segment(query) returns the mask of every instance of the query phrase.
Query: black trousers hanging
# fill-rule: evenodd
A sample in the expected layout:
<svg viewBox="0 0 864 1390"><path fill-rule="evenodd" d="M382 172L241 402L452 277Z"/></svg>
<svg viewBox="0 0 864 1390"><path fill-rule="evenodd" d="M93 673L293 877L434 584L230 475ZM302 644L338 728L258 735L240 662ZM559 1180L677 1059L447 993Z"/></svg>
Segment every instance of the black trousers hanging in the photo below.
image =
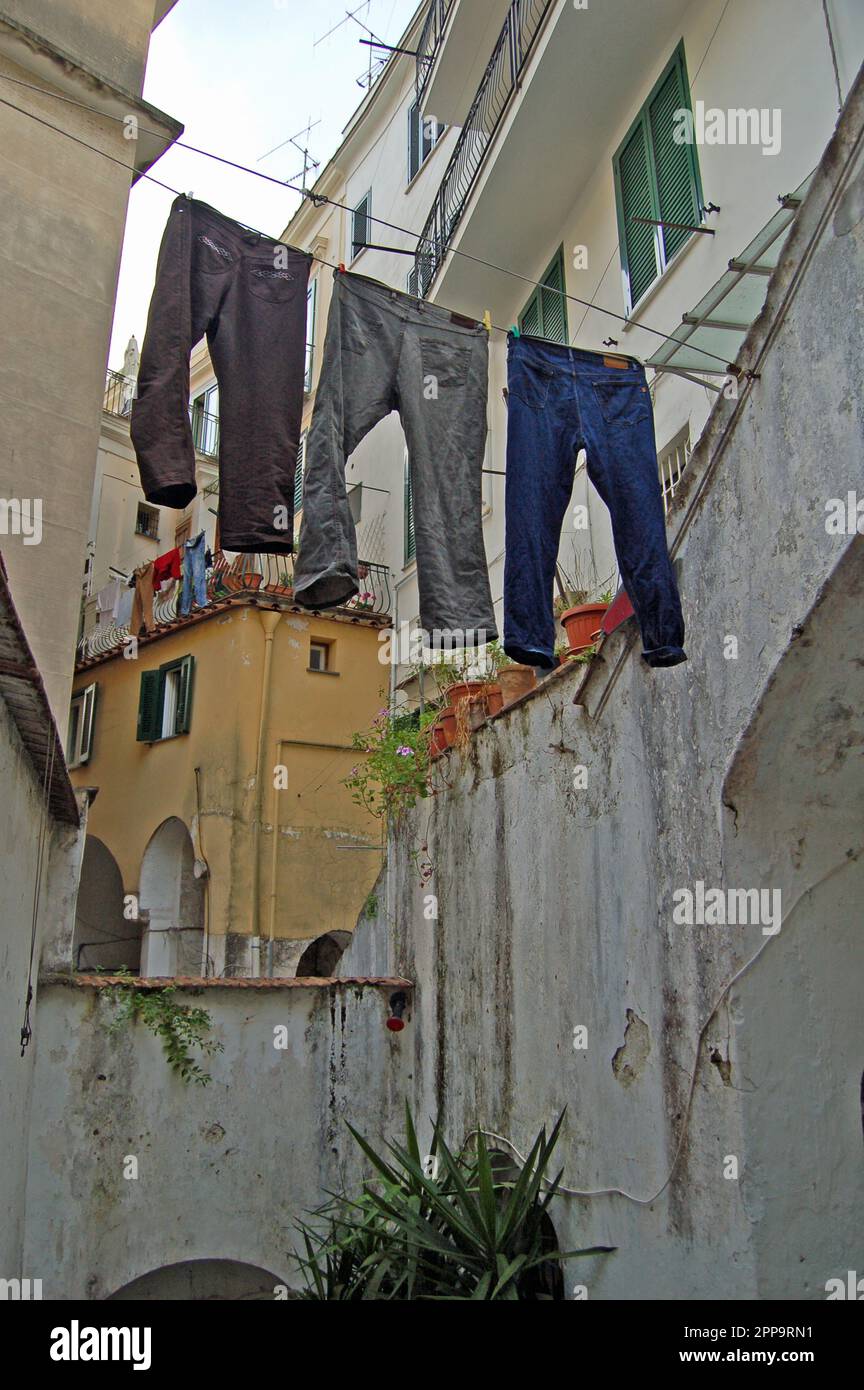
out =
<svg viewBox="0 0 864 1390"><path fill-rule="evenodd" d="M220 389L219 508L221 543L226 550L292 554L294 481L303 404L307 291L311 256L246 229L205 204L181 195L173 203L160 250L130 427L145 496L152 503L182 508L196 495L195 450L189 412L189 356L205 332Z"/></svg>

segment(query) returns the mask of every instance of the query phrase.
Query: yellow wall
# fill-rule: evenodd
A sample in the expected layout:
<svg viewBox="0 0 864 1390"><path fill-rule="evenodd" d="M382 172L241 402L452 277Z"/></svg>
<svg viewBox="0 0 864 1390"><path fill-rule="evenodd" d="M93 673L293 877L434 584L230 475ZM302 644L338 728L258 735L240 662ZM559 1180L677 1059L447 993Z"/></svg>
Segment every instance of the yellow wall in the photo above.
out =
<svg viewBox="0 0 864 1390"><path fill-rule="evenodd" d="M194 768L199 767L202 848L209 865L209 920L211 934L253 934L253 865L256 762L265 641L261 616L253 604L242 603L139 647L137 661L116 657L76 674L75 691L98 682L93 748L89 762L71 773L76 785L99 787L87 829L105 843L118 861L126 893L137 891L142 857L152 833L171 815L180 818L194 835L196 811ZM341 781L359 759L351 750L310 745L350 745L352 732L366 728L384 701L389 669L379 663L375 626L285 610L274 632L270 716L266 727L260 854L260 936L268 936L274 812L278 815L275 938L308 939L333 929L351 930L379 871L381 856L376 850L339 850L343 843L382 844L382 826L354 803ZM196 658L190 733L151 745L135 742L141 672L189 654ZM331 641L336 676L309 672L310 639ZM273 784L278 742L289 785L277 793Z"/></svg>

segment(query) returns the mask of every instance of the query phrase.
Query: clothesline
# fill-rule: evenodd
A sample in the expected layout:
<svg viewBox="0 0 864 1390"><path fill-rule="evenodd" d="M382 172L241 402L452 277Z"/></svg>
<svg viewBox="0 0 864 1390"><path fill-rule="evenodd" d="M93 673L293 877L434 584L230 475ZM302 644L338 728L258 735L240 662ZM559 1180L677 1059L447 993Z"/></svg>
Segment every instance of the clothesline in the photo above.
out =
<svg viewBox="0 0 864 1390"><path fill-rule="evenodd" d="M642 322L597 305L565 291L554 289L511 269L451 246L446 253L459 256L483 267L519 280L535 289L539 288L627 325L631 325L663 340L684 343L672 333L665 333ZM173 142L175 146L261 179L310 199L315 206L329 206L352 214L356 210L338 201L295 185L206 150L178 140ZM126 169L137 173L135 166L131 166L84 140L1 97L0 102ZM39 93L65 102L103 117L107 114L90 105L1 73L3 79ZM414 239L419 243L422 239L418 233L367 212L367 220ZM147 173L140 173L142 177L177 196L184 196L180 191ZM723 364L725 369L729 366L727 359L701 348L702 355ZM272 236L246 224L240 224L269 241L279 241ZM140 132L164 139L164 133L138 126ZM492 323L493 330L507 334L511 330ZM129 116L112 116L108 114L107 119L126 122ZM338 269L334 263L317 256L319 263ZM449 312L462 312L443 307Z"/></svg>

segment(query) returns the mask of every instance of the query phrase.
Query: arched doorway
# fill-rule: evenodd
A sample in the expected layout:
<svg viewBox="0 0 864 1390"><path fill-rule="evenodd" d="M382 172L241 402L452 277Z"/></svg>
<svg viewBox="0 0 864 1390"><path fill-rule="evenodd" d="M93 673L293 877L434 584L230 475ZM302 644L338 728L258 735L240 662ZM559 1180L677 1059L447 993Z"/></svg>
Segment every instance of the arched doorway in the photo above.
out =
<svg viewBox="0 0 864 1390"><path fill-rule="evenodd" d="M293 1290L287 1290L283 1280L265 1269L231 1260L215 1259L186 1261L156 1269L132 1281L107 1297L106 1301L144 1301L148 1300L171 1301L270 1301L298 1296Z"/></svg>
<svg viewBox="0 0 864 1390"><path fill-rule="evenodd" d="M195 857L189 830L179 818L171 817L162 823L151 838L142 859L139 894L141 911L147 920L142 955L141 973L153 977L201 975L204 925L204 884L195 874Z"/></svg>
<svg viewBox="0 0 864 1390"><path fill-rule="evenodd" d="M337 964L351 940L352 932L335 930L326 933L310 942L299 959L296 972L297 977L306 978L310 977L327 978L333 976Z"/></svg>
<svg viewBox="0 0 864 1390"><path fill-rule="evenodd" d="M134 973L138 973L141 951L141 922L124 918L124 890L120 870L112 853L100 839L88 833L85 843L77 901L73 945L73 968L82 971L127 968Z"/></svg>

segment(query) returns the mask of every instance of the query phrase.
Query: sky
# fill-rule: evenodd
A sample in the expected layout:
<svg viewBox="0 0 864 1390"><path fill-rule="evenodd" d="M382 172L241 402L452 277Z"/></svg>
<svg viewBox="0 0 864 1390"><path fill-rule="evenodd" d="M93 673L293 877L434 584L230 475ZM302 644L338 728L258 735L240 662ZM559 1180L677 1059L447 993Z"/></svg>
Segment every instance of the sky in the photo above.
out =
<svg viewBox="0 0 864 1390"><path fill-rule="evenodd" d="M396 45L417 7L418 0L238 0L179 0L152 35L143 97L186 126L181 139L277 178L298 183L304 157L291 145L264 158L276 146L318 121L308 137L299 137L323 167L341 143L342 130L365 94L356 79L368 71L370 50L357 41L369 36L350 19L327 38L323 37L352 11L383 41ZM214 206L227 215L278 237L301 201L295 193L173 146L150 171L155 177ZM108 365L121 370L125 348L132 333L142 345L159 246L174 195L141 178L131 190Z"/></svg>

